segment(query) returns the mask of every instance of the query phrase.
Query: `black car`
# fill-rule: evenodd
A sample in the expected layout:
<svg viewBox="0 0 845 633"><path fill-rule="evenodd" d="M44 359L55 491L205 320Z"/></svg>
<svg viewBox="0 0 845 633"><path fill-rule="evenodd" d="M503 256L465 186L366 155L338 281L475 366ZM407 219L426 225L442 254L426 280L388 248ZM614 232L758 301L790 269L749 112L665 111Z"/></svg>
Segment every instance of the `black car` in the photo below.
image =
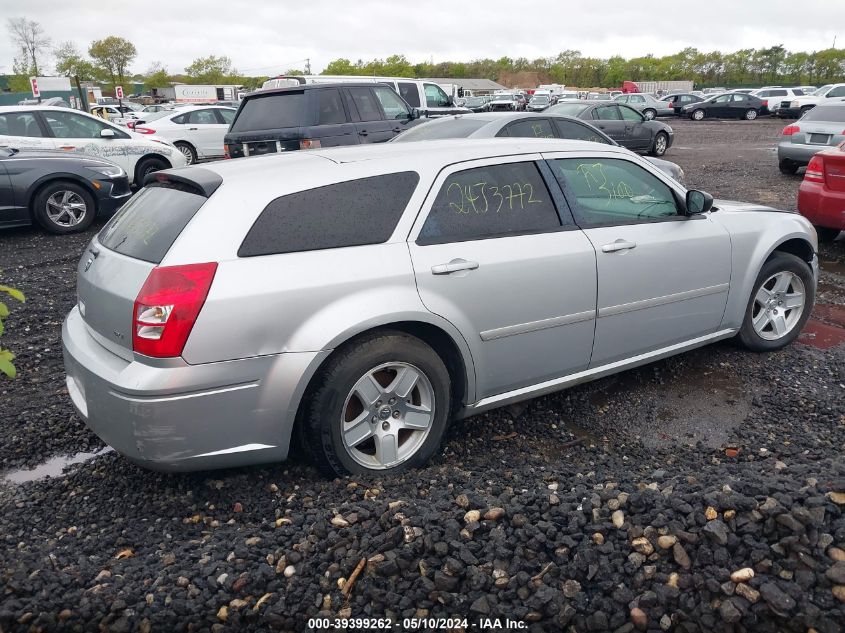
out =
<svg viewBox="0 0 845 633"><path fill-rule="evenodd" d="M662 156L672 146L674 133L671 127L665 123L655 120L647 120L640 112L629 106L614 102L590 100L565 100L548 109L547 113L565 115L587 120L619 144L636 152L647 153L653 156Z"/></svg>
<svg viewBox="0 0 845 633"><path fill-rule="evenodd" d="M490 98L483 96L481 97L470 97L465 100L464 106L473 112L486 112L490 111Z"/></svg>
<svg viewBox="0 0 845 633"><path fill-rule="evenodd" d="M85 155L46 151L21 151L0 146L0 227L4 228L31 224L35 222L51 233L61 234L78 232L87 229L98 215L106 216L111 214L131 196L128 177L123 169L110 161Z"/></svg>
<svg viewBox="0 0 845 633"><path fill-rule="evenodd" d="M741 93L731 92L712 96L700 102L683 106L681 111L682 115L698 121L706 117L715 118L734 118L750 120L756 119L763 109L763 101L755 96Z"/></svg>
<svg viewBox="0 0 845 633"><path fill-rule="evenodd" d="M662 98L662 100L670 103L676 115L680 115L683 106L700 102L704 100L702 97L688 93L682 93L678 94L673 94Z"/></svg>
<svg viewBox="0 0 845 633"><path fill-rule="evenodd" d="M589 123L572 117L546 112L540 113L507 113L473 114L445 117L424 123L392 139L392 143L410 142L456 138L478 139L507 137L518 138L556 138L587 141L615 145L620 145L606 134ZM666 174L683 184L684 180L684 172L677 164L657 158L648 158L648 160Z"/></svg>
<svg viewBox="0 0 845 633"><path fill-rule="evenodd" d="M411 107L391 88L384 84L362 83L339 83L335 84L304 84L296 87L261 90L245 96L224 139L225 154L229 159L311 148L385 142L419 121L419 112Z"/></svg>

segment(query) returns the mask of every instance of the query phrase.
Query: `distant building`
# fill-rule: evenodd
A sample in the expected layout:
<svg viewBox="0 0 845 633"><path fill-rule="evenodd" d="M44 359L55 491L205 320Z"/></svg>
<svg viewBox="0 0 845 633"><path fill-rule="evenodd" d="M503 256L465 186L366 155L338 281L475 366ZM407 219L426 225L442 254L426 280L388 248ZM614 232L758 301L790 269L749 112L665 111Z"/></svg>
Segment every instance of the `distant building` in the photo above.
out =
<svg viewBox="0 0 845 633"><path fill-rule="evenodd" d="M452 92L447 86L455 86L455 94L460 88L467 96L471 94L476 96L489 95L501 90L505 90L507 88L489 79L461 78L427 78L423 81L429 81L439 84L448 93Z"/></svg>

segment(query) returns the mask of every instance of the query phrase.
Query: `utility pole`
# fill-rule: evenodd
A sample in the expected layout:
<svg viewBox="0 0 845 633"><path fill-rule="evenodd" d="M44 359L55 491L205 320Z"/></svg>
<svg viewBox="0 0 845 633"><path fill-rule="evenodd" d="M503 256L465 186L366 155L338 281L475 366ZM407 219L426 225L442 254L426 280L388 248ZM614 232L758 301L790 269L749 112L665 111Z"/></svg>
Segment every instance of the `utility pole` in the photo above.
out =
<svg viewBox="0 0 845 633"><path fill-rule="evenodd" d="M306 58L305 75L310 75L311 73L310 58Z"/></svg>

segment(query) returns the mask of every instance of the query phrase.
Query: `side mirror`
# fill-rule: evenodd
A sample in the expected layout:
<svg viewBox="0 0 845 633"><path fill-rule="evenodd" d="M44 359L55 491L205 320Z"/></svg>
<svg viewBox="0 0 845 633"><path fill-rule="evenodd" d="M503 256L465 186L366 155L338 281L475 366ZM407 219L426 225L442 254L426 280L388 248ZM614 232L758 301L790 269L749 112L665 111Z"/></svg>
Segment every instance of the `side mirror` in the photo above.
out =
<svg viewBox="0 0 845 633"><path fill-rule="evenodd" d="M713 205L713 197L709 194L705 192L697 190L689 190L686 195L686 215L689 216L701 214L710 210Z"/></svg>
<svg viewBox="0 0 845 633"><path fill-rule="evenodd" d="M108 128L104 128L106 129L101 130L100 135L101 138L113 138L116 136L113 130Z"/></svg>
<svg viewBox="0 0 845 633"><path fill-rule="evenodd" d="M417 108L412 108L410 112L409 120L415 120L421 118L421 113L419 109Z"/></svg>

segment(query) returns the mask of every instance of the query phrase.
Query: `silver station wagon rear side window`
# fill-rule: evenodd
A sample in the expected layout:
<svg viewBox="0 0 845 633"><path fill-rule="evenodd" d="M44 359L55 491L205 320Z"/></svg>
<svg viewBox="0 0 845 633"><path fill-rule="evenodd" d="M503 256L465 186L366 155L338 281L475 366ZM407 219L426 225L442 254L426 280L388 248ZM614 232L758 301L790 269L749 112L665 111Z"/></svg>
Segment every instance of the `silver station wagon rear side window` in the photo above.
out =
<svg viewBox="0 0 845 633"><path fill-rule="evenodd" d="M179 185L154 183L145 187L138 193L107 223L98 236L99 242L105 247L124 255L156 264L160 263L178 236L207 199Z"/></svg>
<svg viewBox="0 0 845 633"><path fill-rule="evenodd" d="M272 201L261 213L249 231L238 252L239 257L246 257L383 243L390 238L419 181L417 172L400 172L347 181L283 196Z"/></svg>

